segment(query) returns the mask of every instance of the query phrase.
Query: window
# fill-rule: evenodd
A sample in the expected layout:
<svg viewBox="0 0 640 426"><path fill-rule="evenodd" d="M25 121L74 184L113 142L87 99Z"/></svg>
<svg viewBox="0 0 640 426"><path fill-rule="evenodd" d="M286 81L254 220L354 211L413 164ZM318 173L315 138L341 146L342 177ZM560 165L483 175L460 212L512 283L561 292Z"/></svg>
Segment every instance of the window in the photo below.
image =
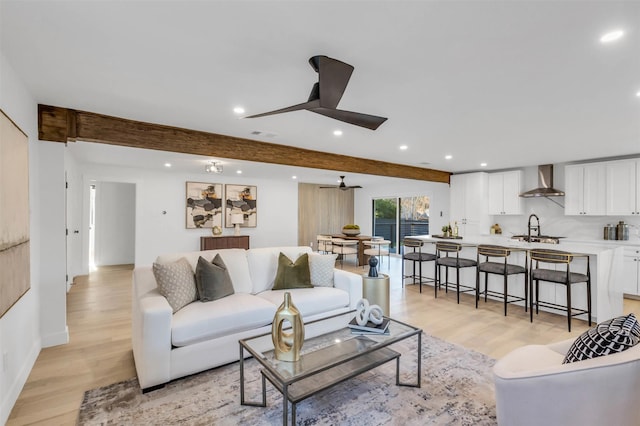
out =
<svg viewBox="0 0 640 426"><path fill-rule="evenodd" d="M373 225L372 227L374 236L379 236L391 241L390 248L390 253L397 253L398 241L402 241L403 237L417 235L425 235L429 234L429 211L430 201L428 196L417 196L415 197L405 197L381 198L373 200Z"/></svg>

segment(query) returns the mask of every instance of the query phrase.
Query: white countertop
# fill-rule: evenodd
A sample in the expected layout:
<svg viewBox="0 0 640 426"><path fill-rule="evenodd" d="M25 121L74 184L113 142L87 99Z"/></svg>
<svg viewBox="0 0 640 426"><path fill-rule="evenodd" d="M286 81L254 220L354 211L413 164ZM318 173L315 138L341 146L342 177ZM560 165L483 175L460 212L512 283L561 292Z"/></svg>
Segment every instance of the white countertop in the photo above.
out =
<svg viewBox="0 0 640 426"><path fill-rule="evenodd" d="M422 235L420 236L412 236L410 237L433 243L440 241L446 241L470 244L476 245L481 244L488 244L499 245L507 247L527 249L534 249L538 248L562 250L578 254L584 254L597 255L604 252L621 246L621 244L614 244L618 241L601 241L608 244L601 244L593 240L583 240L585 241L567 239L565 238L561 240L560 244L536 243L531 243L515 240L505 235L491 235L468 237L464 237L461 239L449 239L435 238L430 235Z"/></svg>

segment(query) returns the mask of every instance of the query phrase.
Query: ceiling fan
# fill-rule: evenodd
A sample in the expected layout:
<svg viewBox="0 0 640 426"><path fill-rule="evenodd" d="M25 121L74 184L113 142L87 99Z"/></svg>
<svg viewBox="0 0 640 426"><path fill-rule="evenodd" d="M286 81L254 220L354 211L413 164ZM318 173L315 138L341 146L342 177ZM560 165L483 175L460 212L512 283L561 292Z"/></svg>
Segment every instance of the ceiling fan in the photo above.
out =
<svg viewBox="0 0 640 426"><path fill-rule="evenodd" d="M362 187L358 185L354 186L347 186L344 182L344 180L345 176L340 176L340 183L339 185L329 186L320 186L320 189L339 189L345 191L349 189L362 188Z"/></svg>
<svg viewBox="0 0 640 426"><path fill-rule="evenodd" d="M246 117L247 118L254 118L300 110L306 110L354 125L367 128L375 131L387 118L355 112L337 109L338 104L342 97L354 69L351 65L323 55L310 57L309 62L318 75L319 81L313 86L307 102L276 110Z"/></svg>

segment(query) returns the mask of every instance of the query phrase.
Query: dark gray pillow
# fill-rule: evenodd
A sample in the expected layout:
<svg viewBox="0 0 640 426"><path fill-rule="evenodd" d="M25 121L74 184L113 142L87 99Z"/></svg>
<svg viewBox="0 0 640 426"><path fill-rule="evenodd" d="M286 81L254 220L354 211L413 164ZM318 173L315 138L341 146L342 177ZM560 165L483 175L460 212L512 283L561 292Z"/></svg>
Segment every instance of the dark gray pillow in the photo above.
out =
<svg viewBox="0 0 640 426"><path fill-rule="evenodd" d="M219 254L217 254L211 263L202 257L199 257L196 269L195 278L200 301L205 302L217 300L228 296L234 294L234 291L231 279L226 266Z"/></svg>

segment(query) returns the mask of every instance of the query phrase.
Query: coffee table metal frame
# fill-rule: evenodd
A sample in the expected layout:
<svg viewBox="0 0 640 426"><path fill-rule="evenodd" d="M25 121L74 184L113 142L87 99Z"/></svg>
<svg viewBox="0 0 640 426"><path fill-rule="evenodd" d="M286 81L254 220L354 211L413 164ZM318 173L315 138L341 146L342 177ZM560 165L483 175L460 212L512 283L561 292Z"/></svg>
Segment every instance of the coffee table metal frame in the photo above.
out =
<svg viewBox="0 0 640 426"><path fill-rule="evenodd" d="M394 359L396 360L396 386L421 387L421 336L422 330L405 323L390 318L390 335L357 335L351 333L351 329L347 327L306 340L305 344L313 344L320 342L320 348L302 354L299 361L295 362L276 361L273 355L273 349L262 351L252 347L252 343L271 335L266 333L239 341L240 358L240 393L241 405L266 407L266 379L283 395L283 425L288 425L288 404L291 403L291 425L296 423L296 404L306 398ZM387 346L417 335L417 377L415 383L400 383L400 354ZM262 365L261 373L262 401L250 401L245 398L245 350ZM307 325L345 315L344 313L306 323Z"/></svg>

